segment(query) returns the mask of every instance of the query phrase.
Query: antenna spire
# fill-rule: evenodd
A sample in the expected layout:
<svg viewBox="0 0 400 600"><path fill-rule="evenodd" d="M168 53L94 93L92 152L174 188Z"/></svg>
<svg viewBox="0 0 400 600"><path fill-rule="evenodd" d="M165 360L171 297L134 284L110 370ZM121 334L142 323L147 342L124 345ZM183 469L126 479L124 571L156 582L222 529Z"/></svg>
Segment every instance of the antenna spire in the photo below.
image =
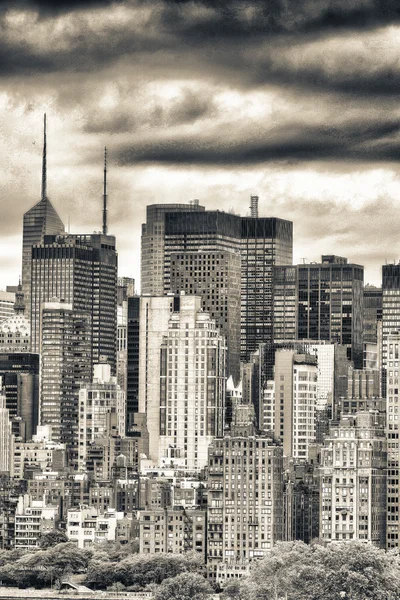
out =
<svg viewBox="0 0 400 600"><path fill-rule="evenodd" d="M47 198L47 151L46 128L46 112L44 115L44 143L43 148L42 171L42 182L41 199L44 200Z"/></svg>
<svg viewBox="0 0 400 600"><path fill-rule="evenodd" d="M107 149L105 146L104 157L104 182L103 203L103 234L107 236Z"/></svg>

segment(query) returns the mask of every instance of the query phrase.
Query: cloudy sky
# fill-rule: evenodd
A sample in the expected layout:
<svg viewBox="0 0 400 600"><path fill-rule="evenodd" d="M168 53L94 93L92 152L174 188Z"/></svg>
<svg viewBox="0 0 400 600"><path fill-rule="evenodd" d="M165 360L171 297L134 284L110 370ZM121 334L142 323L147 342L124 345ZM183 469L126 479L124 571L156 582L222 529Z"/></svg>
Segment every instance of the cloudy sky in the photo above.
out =
<svg viewBox="0 0 400 600"><path fill-rule="evenodd" d="M318 260L322 253L337 253L366 266L366 282L379 283L382 263L399 259L400 124L400 6L397 0L147 0L110 1L0 0L0 144L1 152L0 287L16 283L20 272L22 215L40 199L43 112L48 116L48 196L66 224L70 218L71 232L89 232L101 228L103 150L106 144L109 155L109 231L118 237L121 275L139 277L140 224L145 221L145 208L148 203L185 202L197 197L208 209L217 208L247 214L251 193L260 195L260 216L275 216L294 220L294 262Z"/></svg>

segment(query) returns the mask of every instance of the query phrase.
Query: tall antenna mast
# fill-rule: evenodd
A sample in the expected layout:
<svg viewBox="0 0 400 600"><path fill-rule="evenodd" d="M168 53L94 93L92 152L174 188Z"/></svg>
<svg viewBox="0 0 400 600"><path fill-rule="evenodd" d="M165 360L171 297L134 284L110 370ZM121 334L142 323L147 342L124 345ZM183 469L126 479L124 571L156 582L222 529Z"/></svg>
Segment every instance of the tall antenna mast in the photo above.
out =
<svg viewBox="0 0 400 600"><path fill-rule="evenodd" d="M104 157L104 181L103 204L103 234L107 236L107 150L105 146Z"/></svg>
<svg viewBox="0 0 400 600"><path fill-rule="evenodd" d="M47 152L46 129L46 112L44 115L44 144L43 148L42 171L42 179L41 200L45 200L47 196Z"/></svg>

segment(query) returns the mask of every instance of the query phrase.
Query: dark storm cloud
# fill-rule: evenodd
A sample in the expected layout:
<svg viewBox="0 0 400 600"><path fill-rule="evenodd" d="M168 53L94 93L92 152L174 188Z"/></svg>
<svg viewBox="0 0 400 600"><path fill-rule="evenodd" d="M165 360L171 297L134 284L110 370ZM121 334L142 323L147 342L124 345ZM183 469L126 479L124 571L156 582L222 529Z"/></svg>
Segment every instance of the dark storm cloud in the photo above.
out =
<svg viewBox="0 0 400 600"><path fill-rule="evenodd" d="M183 135L153 137L151 141L144 139L135 143L119 147L115 152L116 160L123 166L142 163L186 164L211 165L256 164L274 161L336 161L371 162L375 161L390 162L400 160L400 122L387 122L371 124L365 123L344 123L340 126L316 126L287 123L281 130L257 131L255 127L239 128L235 131L216 129L215 133L193 136L189 134Z"/></svg>
<svg viewBox="0 0 400 600"><path fill-rule="evenodd" d="M75 11L90 8L102 7L123 2L125 0L0 0L0 10L15 9L30 9L37 10L42 14L54 15L59 13Z"/></svg>
<svg viewBox="0 0 400 600"><path fill-rule="evenodd" d="M289 2L285 0L205 0L201 1L177 0L163 3L162 23L168 28L172 28L187 40L213 38L241 38L279 34L308 34L340 29L369 29L400 21L400 8L397 0L300 0ZM189 8L196 9L191 12Z"/></svg>
<svg viewBox="0 0 400 600"><path fill-rule="evenodd" d="M129 132L133 133L144 128L164 128L192 124L203 118L211 118L216 114L217 110L212 96L206 92L198 94L189 89L184 89L180 96L168 102L159 101L154 103L149 103L149 98L138 89L134 87L133 89L129 89L129 93L137 99L134 107L126 107L126 91L117 109L91 112L86 117L83 131L90 134L99 133L119 134Z"/></svg>
<svg viewBox="0 0 400 600"><path fill-rule="evenodd" d="M362 30L396 22L400 19L400 6L397 0L301 0L290 2L281 0L223 1L173 1L142 0L114 3L126 11L124 19L114 22L111 18L113 10L102 10L109 2L58 2L45 1L9 3L0 1L0 7L38 7L42 10L64 10L70 20L67 27L61 27L57 39L52 39L53 25L49 22L49 43L40 28L42 20L30 25L32 32L25 37L17 28L10 36L10 25L4 16L2 24L4 34L0 49L0 76L66 72L96 72L122 61L136 73L159 68L172 76L195 75L202 77L218 77L245 87L271 84L335 90L352 94L397 94L400 86L400 65L393 51L385 58L388 48L370 45L364 39L354 53L350 47L345 57L341 51L341 43L347 45L361 33L344 31L340 35L340 26ZM317 44L321 40L329 39L334 38L327 53ZM91 7L90 19L78 16L81 10ZM338 54L337 62L332 65L332 56Z"/></svg>
<svg viewBox="0 0 400 600"><path fill-rule="evenodd" d="M140 5L159 4L162 10L161 21L167 28L176 31L180 30L182 34L189 37L230 36L242 36L269 33L279 33L308 32L335 28L369 28L392 23L400 19L400 7L397 0L299 0L292 2L280 0L168 0L158 3L152 0L0 0L0 8L32 8L45 13L72 12L84 9L108 6L113 4Z"/></svg>

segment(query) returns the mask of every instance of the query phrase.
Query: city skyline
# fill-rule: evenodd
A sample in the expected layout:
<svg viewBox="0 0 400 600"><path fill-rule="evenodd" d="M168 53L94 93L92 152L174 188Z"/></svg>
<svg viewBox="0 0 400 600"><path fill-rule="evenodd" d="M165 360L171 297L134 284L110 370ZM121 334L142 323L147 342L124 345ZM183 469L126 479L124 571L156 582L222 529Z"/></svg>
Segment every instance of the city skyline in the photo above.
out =
<svg viewBox="0 0 400 600"><path fill-rule="evenodd" d="M380 284L381 265L398 259L397 234L394 217L399 186L398 153L398 108L394 101L398 86L397 46L400 35L399 12L394 1L381 8L371 0L300 2L290 8L283 2L238 1L200 2L139 1L115 2L104 0L58 2L1 0L0 15L4 36L0 47L3 57L0 127L3 176L0 189L6 206L0 227L1 249L0 288L17 283L20 272L22 215L40 200L43 112L48 114L48 197L73 234L102 229L103 146L108 147L109 232L117 237L121 274L139 279L140 229L148 203L183 202L198 198L208 211L216 208L248 215L251 193L260 196L260 216L284 218L294 222L294 263L319 260L322 253L339 254L365 266L365 282Z"/></svg>

